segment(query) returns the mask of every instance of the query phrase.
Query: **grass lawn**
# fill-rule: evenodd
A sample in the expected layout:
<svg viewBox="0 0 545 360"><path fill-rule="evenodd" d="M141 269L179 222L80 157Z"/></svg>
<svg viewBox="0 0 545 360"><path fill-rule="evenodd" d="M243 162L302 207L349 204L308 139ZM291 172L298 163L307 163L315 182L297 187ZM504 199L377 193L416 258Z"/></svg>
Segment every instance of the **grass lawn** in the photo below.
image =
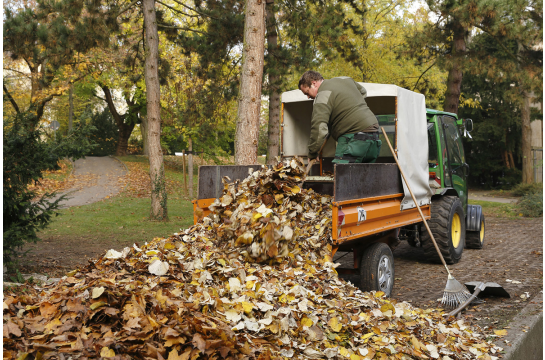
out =
<svg viewBox="0 0 545 360"><path fill-rule="evenodd" d="M485 201L475 200L469 200L468 203L472 205L480 205L483 209L484 216L501 217L511 219L519 218L522 215L519 215L519 211L516 204L508 203L502 203Z"/></svg>

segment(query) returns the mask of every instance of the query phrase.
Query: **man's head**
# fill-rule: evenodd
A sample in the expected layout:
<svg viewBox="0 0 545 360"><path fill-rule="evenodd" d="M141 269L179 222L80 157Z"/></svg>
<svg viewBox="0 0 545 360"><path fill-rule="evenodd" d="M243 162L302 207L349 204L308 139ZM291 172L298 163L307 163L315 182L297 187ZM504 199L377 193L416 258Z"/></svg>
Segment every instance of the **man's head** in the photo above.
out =
<svg viewBox="0 0 545 360"><path fill-rule="evenodd" d="M302 76L299 81L299 88L307 97L312 99L316 98L318 90L321 84L324 80L320 73L313 71L306 71Z"/></svg>

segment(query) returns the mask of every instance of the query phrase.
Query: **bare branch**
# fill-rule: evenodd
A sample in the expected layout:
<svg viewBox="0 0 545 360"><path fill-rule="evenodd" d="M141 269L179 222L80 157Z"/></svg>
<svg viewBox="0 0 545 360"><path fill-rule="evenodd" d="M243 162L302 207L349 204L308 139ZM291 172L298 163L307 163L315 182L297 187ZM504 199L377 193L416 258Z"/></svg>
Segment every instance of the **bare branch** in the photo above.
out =
<svg viewBox="0 0 545 360"><path fill-rule="evenodd" d="M139 0L134 0L134 1L118 13L116 16L119 16L130 9L132 6L136 4Z"/></svg>
<svg viewBox="0 0 545 360"><path fill-rule="evenodd" d="M429 70L435 65L436 61L434 61L419 77L415 84L415 86L414 86L412 91L414 91L416 88L418 84L418 83L425 73Z"/></svg>
<svg viewBox="0 0 545 360"><path fill-rule="evenodd" d="M184 27L170 26L163 25L159 23L157 23L157 26L163 28L177 29L181 30L194 32L198 33L208 36L210 36L206 33L201 31L188 28Z"/></svg>
<svg viewBox="0 0 545 360"><path fill-rule="evenodd" d="M17 114L18 113L19 115L20 111L19 108L17 104L9 92L4 83L3 85L3 89L10 102L14 108Z"/></svg>
<svg viewBox="0 0 545 360"><path fill-rule="evenodd" d="M208 15L197 10L188 6L185 4L177 0L171 0L186 8L197 13L198 14L202 16L205 16L216 20L220 20L219 18L209 15Z"/></svg>
<svg viewBox="0 0 545 360"><path fill-rule="evenodd" d="M175 12L181 14L185 16L192 17L200 17L197 15L191 15L184 12L166 4L158 0L155 1L158 3L159 3Z"/></svg>

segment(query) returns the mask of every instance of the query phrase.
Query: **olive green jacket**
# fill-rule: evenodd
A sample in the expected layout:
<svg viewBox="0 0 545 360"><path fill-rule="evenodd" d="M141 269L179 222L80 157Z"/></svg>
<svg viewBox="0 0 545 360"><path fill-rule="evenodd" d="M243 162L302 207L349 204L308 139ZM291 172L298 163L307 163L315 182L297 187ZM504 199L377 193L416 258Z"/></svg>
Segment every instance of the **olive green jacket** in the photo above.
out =
<svg viewBox="0 0 545 360"><path fill-rule="evenodd" d="M349 77L338 77L322 81L316 97L314 101L311 123L311 131L308 146L310 159L316 158L321 147L328 133L336 140L342 135L361 132L378 123L376 118L367 105L364 99L367 95L366 89Z"/></svg>

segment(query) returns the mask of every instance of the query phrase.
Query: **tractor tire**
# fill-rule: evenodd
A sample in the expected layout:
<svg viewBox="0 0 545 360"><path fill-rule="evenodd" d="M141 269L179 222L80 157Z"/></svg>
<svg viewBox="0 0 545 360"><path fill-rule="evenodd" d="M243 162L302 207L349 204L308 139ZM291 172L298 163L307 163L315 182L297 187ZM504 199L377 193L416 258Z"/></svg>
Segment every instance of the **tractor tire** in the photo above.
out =
<svg viewBox="0 0 545 360"><path fill-rule="evenodd" d="M389 246L384 243L374 243L364 250L359 264L360 274L360 289L363 291L383 291L387 297L390 297L392 292L394 281L394 260L392 252Z"/></svg>
<svg viewBox="0 0 545 360"><path fill-rule="evenodd" d="M478 249L482 249L484 244L485 236L485 223L484 214L481 213L480 222L480 231L467 231L466 234L466 246L467 248Z"/></svg>
<svg viewBox="0 0 545 360"><path fill-rule="evenodd" d="M466 225L462 206L458 197L452 196L444 196L432 200L431 207L431 219L427 222L446 263L453 264L460 262L465 244ZM430 237L427 231L422 233L422 246L426 255L431 261L440 262L440 258Z"/></svg>

